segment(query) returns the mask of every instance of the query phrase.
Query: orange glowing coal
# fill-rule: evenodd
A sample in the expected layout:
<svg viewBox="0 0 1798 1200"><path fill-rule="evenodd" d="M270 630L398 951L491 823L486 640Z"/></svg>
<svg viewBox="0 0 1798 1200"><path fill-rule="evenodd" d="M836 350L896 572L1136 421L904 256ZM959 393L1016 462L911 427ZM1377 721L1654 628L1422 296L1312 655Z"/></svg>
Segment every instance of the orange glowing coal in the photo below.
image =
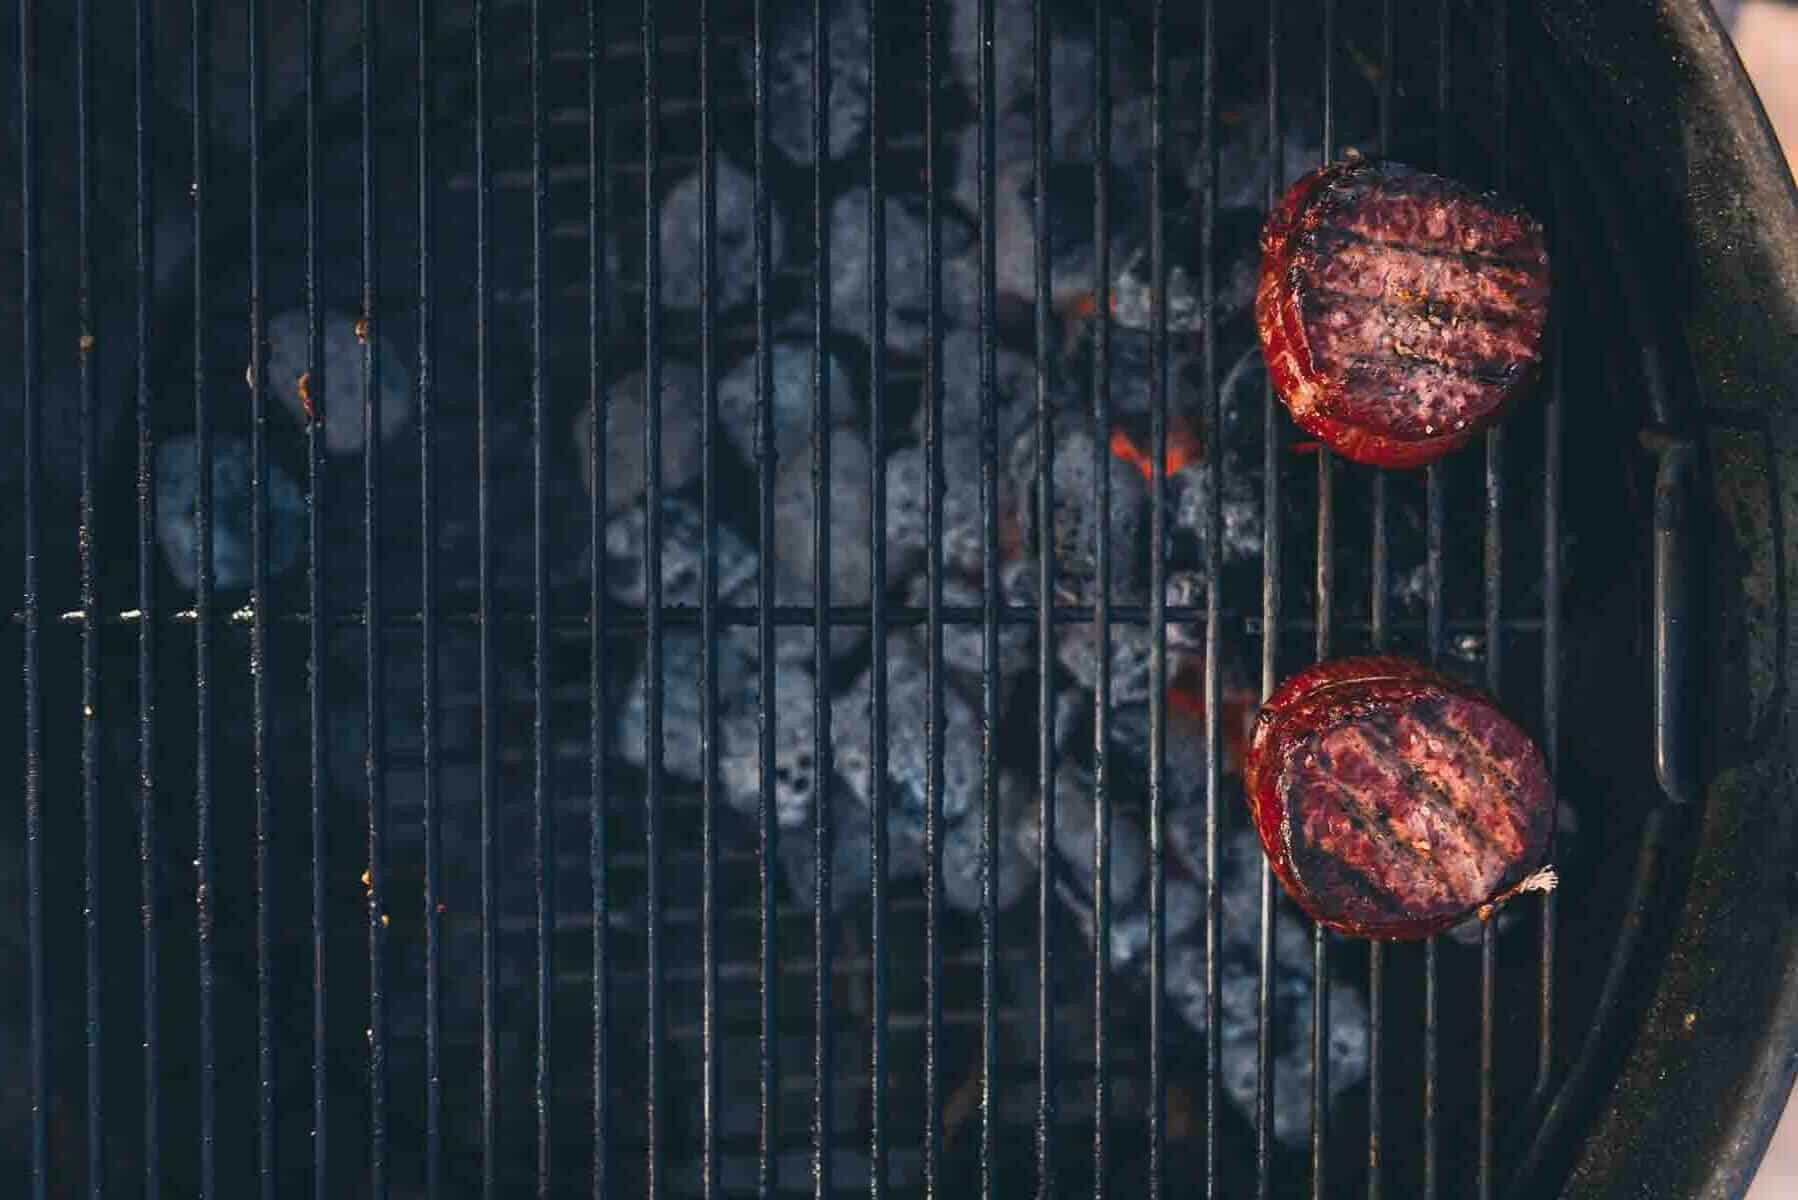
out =
<svg viewBox="0 0 1798 1200"><path fill-rule="evenodd" d="M1167 431L1166 473L1170 476L1202 456L1202 447L1198 438L1183 422L1172 420ZM1122 428L1114 428L1109 442L1110 452L1116 457L1135 466L1148 481L1153 481L1153 456L1138 446Z"/></svg>
<svg viewBox="0 0 1798 1200"><path fill-rule="evenodd" d="M1258 706L1254 694L1243 689L1227 685L1222 689L1219 722L1222 744L1223 769L1228 773L1239 773L1246 752ZM1196 723L1202 721L1205 711L1202 675L1196 669L1181 672L1169 685L1166 695L1170 719L1185 719Z"/></svg>

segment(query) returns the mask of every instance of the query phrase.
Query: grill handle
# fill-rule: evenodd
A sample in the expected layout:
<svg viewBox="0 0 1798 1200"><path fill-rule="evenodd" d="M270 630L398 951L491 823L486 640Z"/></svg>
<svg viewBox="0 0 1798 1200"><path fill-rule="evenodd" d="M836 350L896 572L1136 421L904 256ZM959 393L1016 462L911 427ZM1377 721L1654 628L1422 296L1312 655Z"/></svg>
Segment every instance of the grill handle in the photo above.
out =
<svg viewBox="0 0 1798 1200"><path fill-rule="evenodd" d="M1668 800L1679 805L1691 801L1694 791L1690 750L1692 692L1689 666L1693 613L1691 494L1697 475L1697 446L1691 438L1650 429L1642 434L1643 445L1657 455L1653 516L1653 708L1656 776Z"/></svg>

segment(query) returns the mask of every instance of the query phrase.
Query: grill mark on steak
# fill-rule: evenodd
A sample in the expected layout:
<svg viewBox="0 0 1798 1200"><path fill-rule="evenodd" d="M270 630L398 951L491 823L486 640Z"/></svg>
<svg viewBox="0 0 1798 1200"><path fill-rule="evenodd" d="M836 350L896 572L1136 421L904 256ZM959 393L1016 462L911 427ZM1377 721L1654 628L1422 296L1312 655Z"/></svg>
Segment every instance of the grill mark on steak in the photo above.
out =
<svg viewBox="0 0 1798 1200"><path fill-rule="evenodd" d="M1433 312L1387 304L1381 301L1347 297L1328 301L1309 288L1300 292L1300 311L1314 362L1320 365L1352 359L1430 363L1446 371L1487 382L1501 382L1519 365L1536 361L1527 326L1461 319L1438 319Z"/></svg>
<svg viewBox="0 0 1798 1200"><path fill-rule="evenodd" d="M1315 281L1320 290L1376 298L1410 294L1440 297L1457 296L1485 311L1534 320L1548 293L1545 271L1449 254L1312 230L1299 237L1293 257L1314 256Z"/></svg>
<svg viewBox="0 0 1798 1200"><path fill-rule="evenodd" d="M1378 252L1408 255L1457 263L1475 269L1511 269L1534 279L1542 273L1543 265L1539 253L1529 250L1499 250L1459 246L1442 242L1412 240L1398 236L1382 236L1386 232L1370 219L1356 219L1352 225L1340 219L1319 218L1306 232L1307 237L1316 236L1321 250L1330 242L1365 246ZM1515 245L1526 238L1520 237L1506 244Z"/></svg>
<svg viewBox="0 0 1798 1200"><path fill-rule="evenodd" d="M1331 416L1356 424L1384 422L1380 431L1390 437L1420 439L1464 429L1504 402L1503 385L1497 381L1476 379L1466 374L1446 371L1431 363L1376 360L1358 356L1340 364L1345 387L1326 396L1320 406Z"/></svg>
<svg viewBox="0 0 1798 1200"><path fill-rule="evenodd" d="M1313 222L1379 243L1434 249L1521 265L1542 261L1540 226L1525 212L1490 195L1483 195L1443 177L1388 163L1365 165L1342 172L1329 182L1317 199Z"/></svg>
<svg viewBox="0 0 1798 1200"><path fill-rule="evenodd" d="M1432 759L1415 745L1407 743L1401 732L1402 720L1394 714L1384 713L1368 719L1363 730L1370 742L1391 759L1415 794L1427 795L1444 814L1452 814L1469 843L1479 849L1482 858L1507 856L1506 850L1494 836L1488 822L1482 819L1484 814L1478 784L1471 790L1463 790L1466 780L1445 780Z"/></svg>
<svg viewBox="0 0 1798 1200"><path fill-rule="evenodd" d="M1299 847L1306 862L1306 874L1316 883L1335 882L1339 887L1352 880L1360 884L1361 900L1387 914L1399 914L1419 906L1430 909L1454 902L1454 897L1430 869L1428 851L1396 836L1384 814L1364 808L1363 798L1326 775L1313 775L1301 784L1301 803L1305 813L1305 844Z"/></svg>
<svg viewBox="0 0 1798 1200"><path fill-rule="evenodd" d="M1517 858L1524 851L1526 830L1519 818L1521 806L1518 786L1480 744L1449 721L1447 712L1452 706L1435 701L1413 706L1395 722L1395 741L1402 757L1443 786L1469 798L1471 811L1480 830L1508 860Z"/></svg>
<svg viewBox="0 0 1798 1200"><path fill-rule="evenodd" d="M1535 326L1533 320L1519 310L1453 298L1455 293L1431 294L1387 285L1384 291L1372 291L1324 283L1325 276L1320 272L1306 290L1306 297L1344 306L1372 306L1396 313L1408 314L1436 325L1463 326L1474 324L1527 333ZM1535 354L1526 342L1526 353Z"/></svg>
<svg viewBox="0 0 1798 1200"><path fill-rule="evenodd" d="M1464 907L1481 902L1505 869L1505 862L1453 805L1407 770L1392 747L1375 736L1367 719L1342 723L1307 740L1295 756L1300 801L1316 804L1315 780L1325 779L1364 814L1384 821L1389 832L1386 840L1404 844L1421 859L1406 891L1396 895L1409 908L1429 901L1438 883L1445 895ZM1376 867L1372 860L1348 863L1364 874Z"/></svg>

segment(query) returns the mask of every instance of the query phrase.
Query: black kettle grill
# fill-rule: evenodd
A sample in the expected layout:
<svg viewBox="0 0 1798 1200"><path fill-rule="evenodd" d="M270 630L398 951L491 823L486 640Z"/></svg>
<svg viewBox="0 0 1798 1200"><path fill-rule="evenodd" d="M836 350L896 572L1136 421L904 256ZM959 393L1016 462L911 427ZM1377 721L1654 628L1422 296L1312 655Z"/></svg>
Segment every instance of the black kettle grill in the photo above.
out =
<svg viewBox="0 0 1798 1200"><path fill-rule="evenodd" d="M625 9L504 0L218 5L17 0L3 37L10 81L0 281L0 521L11 604L0 727L21 798L0 830L0 1177L12 1195L684 1195L1741 1196L1798 1068L1798 839L1787 595L1798 461L1798 194L1727 38L1704 3L1015 0L698 0ZM1297 173L1349 151L1390 155L1516 195L1548 225L1557 284L1542 386L1481 444L1417 473L1373 473L1306 444L1265 386L1245 308L1259 214ZM1318 657L1382 648L1426 658L1487 687L1546 747L1561 796L1560 891L1428 944L1349 943L1304 924L1242 841L1235 722L1280 678Z"/></svg>

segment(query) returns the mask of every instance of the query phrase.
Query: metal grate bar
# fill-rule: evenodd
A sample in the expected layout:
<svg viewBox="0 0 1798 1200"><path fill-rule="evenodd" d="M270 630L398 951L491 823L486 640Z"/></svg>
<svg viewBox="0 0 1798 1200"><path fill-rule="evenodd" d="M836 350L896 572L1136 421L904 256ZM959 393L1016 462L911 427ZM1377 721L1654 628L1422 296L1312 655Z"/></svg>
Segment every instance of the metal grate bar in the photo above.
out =
<svg viewBox="0 0 1798 1200"><path fill-rule="evenodd" d="M1543 557L1544 594L1543 631L1543 748L1551 780L1557 779L1560 756L1561 619L1562 615L1561 490L1563 407L1565 382L1563 373L1565 318L1553 320L1550 385L1544 398L1544 534ZM1557 893L1551 891L1543 895L1540 916L1540 948L1539 1045L1536 1077L1532 1090L1532 1108L1539 1113L1547 1103L1553 1074L1555 1033L1554 971L1556 959ZM1550 261L1567 263L1558 221L1549 232L1556 252ZM1554 838L1551 831L1550 858L1552 862ZM1551 215L1560 216L1560 205Z"/></svg>
<svg viewBox="0 0 1798 1200"><path fill-rule="evenodd" d="M1502 692L1503 539L1505 430L1500 424L1486 432L1484 569L1485 655L1488 688L1496 699ZM1479 1114L1476 1193L1480 1200L1491 1200L1497 1183L1494 1159L1495 1121L1497 930L1494 921L1481 925ZM1495 185L1502 190L1508 184L1508 26L1506 1L1500 0L1489 9L1493 23L1492 54L1494 81Z"/></svg>
<svg viewBox="0 0 1798 1200"><path fill-rule="evenodd" d="M647 625L647 609L633 606L613 606L608 621L610 636L621 638L641 634ZM553 634L587 637L593 625L590 612L563 606L548 620ZM811 606L775 605L769 608L774 626L811 628L814 616ZM721 626L746 627L757 625L760 612L755 605L718 605L717 616ZM871 625L871 608L866 605L832 605L829 610L833 626L857 627ZM1057 604L1050 611L1055 625L1091 625L1096 610L1092 605ZM362 607L325 612L324 628L363 629L371 622ZM476 629L483 623L477 601L465 606L460 603L439 615L443 624ZM929 620L928 606L888 605L888 626L921 626ZM947 626L977 626L984 622L984 609L950 604L941 611ZM1112 603L1114 623L1146 627L1151 623L1149 606ZM1039 617L1036 605L999 605L995 609L1001 624L1034 624ZM380 624L401 629L423 628L424 611L390 609L379 617ZM665 627L697 627L701 622L700 611L692 606L674 606L661 613ZM223 629L246 629L253 624L253 607L248 606L215 616L214 623ZM154 620L136 609L100 613L99 624L137 626ZM1206 612L1202 606L1166 605L1163 617L1178 623L1202 623ZM1501 624L1506 633L1539 634L1544 627L1540 617L1506 617ZM86 615L78 608L54 614L47 624L51 630L80 628ZM1259 637L1264 627L1258 615L1236 612L1234 628L1249 637ZM1482 633L1484 617L1444 619L1443 630ZM530 613L502 610L490 616L496 626L530 626ZM1371 619L1342 617L1333 622L1338 631L1372 633ZM307 611L268 613L276 624L313 625ZM1388 631L1428 632L1427 618L1388 621ZM198 616L192 608L168 612L162 624L193 626ZM1307 617L1284 618L1281 629L1292 634L1315 630L1315 621ZM24 613L12 613L13 624L24 625Z"/></svg>
<svg viewBox="0 0 1798 1200"><path fill-rule="evenodd" d="M548 299L545 280L548 231L543 79L547 61L541 0L533 0L530 9L530 89L532 186L531 229L531 331L533 564L532 569L534 696L533 717L535 836L533 869L536 909L536 952L534 1100L536 1112L536 1181L539 1200L548 1200L553 1180L553 1112L551 1099L553 1048L554 812L549 703L550 677L548 611L548 540L549 502L547 490L549 430L547 388L548 356Z"/></svg>
<svg viewBox="0 0 1798 1200"><path fill-rule="evenodd" d="M86 1066L87 1182L89 1195L97 1200L105 1193L103 1053L105 1043L101 999L101 841L99 759L99 728L95 717L99 694L98 624L90 619L84 624L82 640L82 772L84 843ZM88 0L76 0L76 64L78 281L81 415L80 422L80 511L79 562L82 610L91 618L98 610L96 567L98 536L94 492L98 470L96 422L97 394L93 359L95 332L93 313L94 274L92 252L92 72L91 15Z"/></svg>
<svg viewBox="0 0 1798 1200"><path fill-rule="evenodd" d="M1165 895L1166 889L1165 818L1167 651L1166 576L1167 538L1167 434L1169 355L1167 292L1168 281L1166 191L1163 182L1168 140L1167 17L1165 0L1156 0L1152 17L1150 193L1151 312L1150 316L1151 406L1150 618L1152 626L1149 705L1149 986L1148 1009L1149 1069L1148 1156L1151 1194L1157 1199L1165 1193L1167 1084L1165 1062L1166 1026Z"/></svg>
<svg viewBox="0 0 1798 1200"><path fill-rule="evenodd" d="M386 825L386 743L385 650L382 630L372 626L367 630L365 671L368 886L366 900L370 998L369 1017L370 1189L376 1200L383 1200L388 1190L389 1116L388 1110L389 1078L386 951L387 900ZM371 612L382 608L380 541L382 523L381 398L377 341L377 193L374 130L376 32L374 0L363 0L361 11L360 131L362 308L359 320L363 417L364 555L366 606Z"/></svg>
<svg viewBox="0 0 1798 1200"><path fill-rule="evenodd" d="M996 239L994 230L997 108L995 94L994 1L979 0L977 74L979 129L978 167L980 395L981 492L979 506L982 541L983 602L981 723L982 737L981 926L981 1079L980 1194L983 1200L991 1200L996 1190L995 1136L996 1132L997 1012L999 1002L996 973L997 904L998 772L996 755L1000 697L998 620L999 572L996 398ZM940 502L940 488L931 498Z"/></svg>
<svg viewBox="0 0 1798 1200"><path fill-rule="evenodd" d="M942 612L944 560L941 505L944 487L941 439L943 434L941 204L939 104L941 35L936 0L924 0L925 58L926 311L927 325L924 406L927 489L926 516L926 639L927 701L925 871L926 941L925 970L925 1112L923 1142L925 1194L932 1200L940 1196L943 1125L940 1058L943 1026L941 920L942 888L942 813L945 686Z"/></svg>
<svg viewBox="0 0 1798 1200"><path fill-rule="evenodd" d="M1366 1200L1381 1200L1384 1191L1382 1138L1384 1123L1384 1023L1385 963L1383 942L1374 939L1369 945L1368 1146ZM1371 639L1374 653L1385 652L1389 633L1389 558L1388 475L1378 470L1372 476L1373 513L1370 611ZM1389 155L1392 151L1395 58L1393 0L1381 0L1381 73L1378 97L1378 143L1381 155Z"/></svg>
<svg viewBox="0 0 1798 1200"><path fill-rule="evenodd" d="M204 1200L216 1195L217 1046L216 1042L214 912L216 870L213 842L212 783L213 767L212 622L214 575L213 451L209 398L205 378L208 338L209 301L206 245L210 155L209 94L210 5L204 0L194 0L192 7L190 73L193 260L193 374L196 439L196 552L195 705L196 727L195 810L196 825L199 1061L199 1192Z"/></svg>
<svg viewBox="0 0 1798 1200"><path fill-rule="evenodd" d="M498 1190L496 1038L498 1033L497 954L498 893L496 840L497 786L497 740L495 710L497 670L490 617L493 612L493 566L491 418L492 202L489 24L486 0L474 0L477 215L476 309L477 511L479 547L479 608L482 619L479 650L480 770L481 1087L482 1200L495 1200Z"/></svg>
<svg viewBox="0 0 1798 1200"><path fill-rule="evenodd" d="M437 451L433 362L435 323L433 266L436 234L433 129L435 7L431 0L419 0L417 9L418 323L417 415L420 443L420 542L423 597L421 663L422 707L424 867L426 1118L425 1183L428 1200L436 1200L443 1188L442 983L442 858L438 632Z"/></svg>
<svg viewBox="0 0 1798 1200"><path fill-rule="evenodd" d="M268 393L265 221L263 182L263 126L266 116L266 53L262 0L252 0L248 7L248 55L250 75L250 293L252 456L252 638L252 709L253 785L256 811L257 971L259 1186L263 1200L274 1200L277 1176L278 1117L275 1040L276 1033L274 949L276 934L275 875L270 843L274 817L268 779L268 681L262 665L268 661L267 606L269 539L267 488L268 470L266 408Z"/></svg>
<svg viewBox="0 0 1798 1200"><path fill-rule="evenodd" d="M716 890L718 853L716 820L718 800L718 676L717 575L715 532L717 524L714 438L718 423L716 363L713 333L716 277L716 152L714 122L712 9L710 0L699 0L699 82L701 125L701 358L703 405L700 446L702 481L702 713L702 1058L702 1136L700 1160L701 1184L706 1200L714 1198L718 1185L718 1129L720 1053L717 1030L718 975Z"/></svg>
<svg viewBox="0 0 1798 1200"><path fill-rule="evenodd" d="M832 469L827 338L830 327L830 239L825 199L831 88L831 62L827 0L813 0L811 99L812 103L813 327L814 442L811 458L814 629L813 752L815 764L833 763L831 716L826 684L829 674L832 528L830 522ZM833 946L834 817L830 771L820 770L814 788L814 953L816 965L814 1004L813 1184L816 1200L827 1200L834 1187L833 1127L834 1053L831 957ZM870 241L879 239L871 229Z"/></svg>
<svg viewBox="0 0 1798 1200"><path fill-rule="evenodd" d="M1036 991L1037 1025L1037 1083L1036 1148L1039 1200L1050 1200L1056 1193L1053 1129L1056 1119L1052 944L1056 913L1055 881L1056 841L1055 712L1052 601L1055 587L1054 528L1054 437L1049 403L1050 273L1048 186L1051 75L1050 16L1043 0L1033 3L1034 107L1032 124L1034 293L1036 503L1037 519L1037 677L1038 687L1037 756L1039 813L1038 938Z"/></svg>
<svg viewBox="0 0 1798 1200"><path fill-rule="evenodd" d="M885 212L881 164L885 152L881 88L881 7L877 0L867 0L868 50L869 257L868 338L870 437L870 596L872 629L871 686L870 780L886 780L888 760L888 678L886 604L886 469L885 344L886 253ZM878 801L872 805L871 879L870 1196L877 1200L887 1194L888 1136L887 1097L889 996L888 991L888 867L889 809Z"/></svg>
<svg viewBox="0 0 1798 1200"><path fill-rule="evenodd" d="M1205 480L1207 523L1205 546L1206 576L1203 738L1205 745L1205 937L1206 941L1205 1010L1205 1196L1215 1200L1222 1194L1218 1129L1222 1107L1221 978L1221 924L1222 894L1219 878L1220 812L1222 801L1221 709L1222 699L1222 519L1221 508L1223 457L1220 445L1206 457ZM1201 351L1206 410L1205 427L1215 442L1223 424L1217 355L1216 315L1217 311L1216 243L1217 239L1219 139L1217 25L1216 0L1205 0L1203 11L1202 147L1204 185L1201 200L1201 283L1204 320Z"/></svg>
<svg viewBox="0 0 1798 1200"><path fill-rule="evenodd" d="M25 793L30 1076L32 1103L30 1150L33 1200L43 1200L49 1189L48 1117L50 1083L46 1021L48 1000L43 925L42 699L40 665L40 554L42 518L39 508L41 482L40 307L38 248L39 229L37 119L35 108L36 16L34 0L20 0L18 8L22 327L21 336L25 511L24 562L24 657Z"/></svg>
<svg viewBox="0 0 1798 1200"><path fill-rule="evenodd" d="M757 578L759 795L758 802L761 1024L759 1048L760 1099L758 1189L762 1200L771 1200L779 1185L778 970L775 878L777 824L774 792L776 712L769 698L774 695L776 651L773 620L775 577L769 554L759 557ZM770 0L756 0L753 74L755 121L754 208L756 341L757 459L759 546L775 545L774 504L775 469L772 361L772 321L769 307L772 249L768 170L770 155L768 33Z"/></svg>
<svg viewBox="0 0 1798 1200"><path fill-rule="evenodd" d="M318 0L307 0L305 115L306 205L305 285L307 320L307 366L301 398L307 405L308 503L308 595L311 612L323 612L325 547L322 408L327 384L322 342L320 248L321 161L319 135L321 8ZM325 779L326 679L326 629L316 621L309 632L308 669L311 876L312 1022L312 1129L313 1189L316 1200L326 1200L332 1193L329 1165L328 997L325 966L328 948L326 853L327 787Z"/></svg>
<svg viewBox="0 0 1798 1200"><path fill-rule="evenodd" d="M1283 452L1278 444L1279 412L1270 376L1263 399L1264 477L1264 544L1263 549L1261 690L1264 701L1278 683L1278 639L1283 607L1282 589L1280 487ZM1260 913L1258 956L1256 1111L1257 1200L1269 1200L1271 1194L1273 1032L1272 1025L1274 927L1277 900L1270 866L1259 863ZM1268 173L1266 199L1270 213L1278 200L1284 135L1280 121L1280 0L1270 0L1267 36L1266 115L1268 126Z"/></svg>
<svg viewBox="0 0 1798 1200"><path fill-rule="evenodd" d="M159 925L156 900L159 848L155 816L155 575L154 552L155 508L150 380L153 229L148 116L151 89L149 0L139 0L135 16L134 127L136 289L135 294L137 484L137 606L147 618L138 629L138 839L143 1007L143 1067L144 1197L159 1200L161 1181L161 1154ZM24 205L26 261L30 263L33 234L30 204ZM29 106L21 106L22 129L30 130ZM31 335L33 308L27 304L25 332ZM32 980L39 979L40 959L32 958ZM27 462L31 463L33 440L26 434ZM29 501L34 489L28 486L27 532L31 530ZM34 360L28 350L23 359L28 372ZM29 180L31 157L26 156L24 175ZM34 1177L33 1196L43 1196ZM32 412L27 385L25 411ZM28 778L27 813L32 797ZM34 1165L37 1147L34 1127Z"/></svg>
<svg viewBox="0 0 1798 1200"><path fill-rule="evenodd" d="M661 539L662 504L661 409L662 358L660 297L661 267L654 185L660 163L658 29L656 0L644 0L642 20L644 99L645 321L644 418L646 601L649 616L645 663L647 711L646 733L645 848L647 863L646 928L647 938L647 1120L648 1196L658 1200L667 1186L663 1161L664 1010L665 1006L662 927L662 814L664 771L664 718Z"/></svg>
<svg viewBox="0 0 1798 1200"><path fill-rule="evenodd" d="M1439 940L1434 934L1425 943L1423 1138L1423 1200L1436 1200L1439 1184L1439 1159L1438 1101L1440 1057L1439 1010L1440 1003ZM1440 462L1432 462L1426 469L1426 660L1433 665L1439 661L1444 645L1444 602L1445 504L1443 470ZM1438 38L1435 109L1439 169L1446 169L1449 145L1451 5L1448 0L1439 0L1437 12Z"/></svg>
<svg viewBox="0 0 1798 1200"><path fill-rule="evenodd" d="M1329 932L1322 924L1313 926L1311 1142L1313 1200L1323 1200L1327 1190L1327 1153L1329 1106L1330 991L1328 961ZM1316 603L1315 656L1321 662L1331 654L1335 575L1335 524L1334 453L1322 446L1317 452ZM1335 0L1323 0L1322 20L1323 40L1321 162L1327 166L1336 154L1335 74L1337 6Z"/></svg>
<svg viewBox="0 0 1798 1200"><path fill-rule="evenodd" d="M1093 805L1094 809L1093 923L1094 932L1093 987L1094 1055L1093 1105L1094 1198L1102 1200L1107 1191L1110 1084L1110 1058L1106 1025L1111 936L1110 864L1112 824L1108 751L1112 681L1110 608L1112 592L1111 541L1112 494L1107 449L1101 437L1092 438L1094 501L1098 519L1095 553L1098 564L1093 622L1098 668L1094 691ZM1111 118L1109 11L1107 0L1095 0L1093 84L1095 124L1093 134L1096 313L1111 312L1110 196ZM1094 359L1091 384L1095 431L1111 429L1111 322L1095 321ZM1038 634L1046 644L1047 630Z"/></svg>
<svg viewBox="0 0 1798 1200"><path fill-rule="evenodd" d="M586 60L588 197L587 266L588 401L592 416L587 454L593 482L589 497L589 556L591 563L588 705L590 756L589 800L592 937L591 996L592 1024L592 1134L591 1195L598 1200L608 1195L611 1157L610 1032L611 975L608 816L611 797L606 767L609 737L606 704L609 647L606 632L609 571L604 545L610 435L610 392L605 378L612 286L605 250L611 229L610 143L600 81L605 40L605 12L598 0L586 0L587 54Z"/></svg>

